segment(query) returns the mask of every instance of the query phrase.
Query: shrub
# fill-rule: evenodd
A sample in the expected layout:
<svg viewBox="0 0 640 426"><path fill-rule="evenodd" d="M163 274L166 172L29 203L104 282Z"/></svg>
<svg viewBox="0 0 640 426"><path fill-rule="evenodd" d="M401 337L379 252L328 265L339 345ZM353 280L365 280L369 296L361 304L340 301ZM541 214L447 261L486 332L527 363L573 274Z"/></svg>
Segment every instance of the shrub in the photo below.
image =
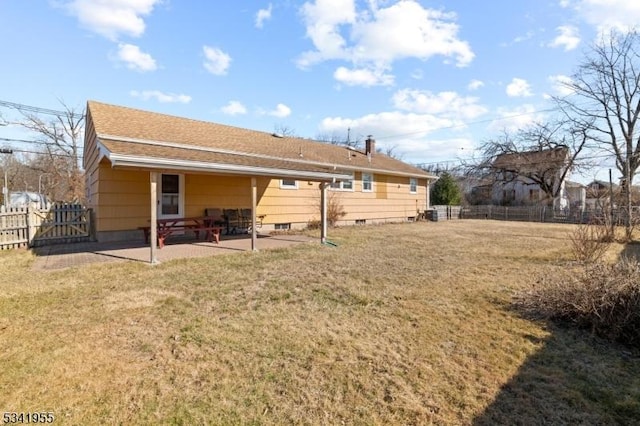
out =
<svg viewBox="0 0 640 426"><path fill-rule="evenodd" d="M578 225L569 235L569 238L573 255L576 260L582 262L594 262L600 260L610 246L613 240L610 227L604 223L592 222L594 223L582 224Z"/></svg>
<svg viewBox="0 0 640 426"><path fill-rule="evenodd" d="M598 263L586 267L575 274L566 274L562 276L552 276L541 279L533 289L516 297L516 304L530 313L540 314L549 319L569 322L581 327L590 329L599 336L631 346L640 347L640 273L640 263L635 260L624 259L613 265Z"/></svg>
<svg viewBox="0 0 640 426"><path fill-rule="evenodd" d="M340 197L338 193L332 191L328 191L327 196L327 222L330 227L336 226L337 222L343 217L347 214L341 202ZM319 229L321 226L321 220L314 220L309 221L307 227L309 229ZM321 209L320 201L316 202L316 207L318 211Z"/></svg>

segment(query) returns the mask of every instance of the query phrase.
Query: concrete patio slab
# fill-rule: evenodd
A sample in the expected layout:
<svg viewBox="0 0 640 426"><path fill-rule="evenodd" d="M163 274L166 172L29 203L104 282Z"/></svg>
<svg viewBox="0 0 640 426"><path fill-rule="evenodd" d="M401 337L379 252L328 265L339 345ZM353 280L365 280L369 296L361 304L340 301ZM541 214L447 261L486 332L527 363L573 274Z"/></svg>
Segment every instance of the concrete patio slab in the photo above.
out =
<svg viewBox="0 0 640 426"><path fill-rule="evenodd" d="M148 245L141 242L100 243L94 242L54 245L36 248L32 249L36 255L36 259L32 266L32 270L56 270L95 263L118 262L130 261L150 264L150 249ZM240 236L224 236L218 244L190 238L186 239L178 239L174 238L161 249L157 250L157 259L160 263L175 259L213 256L218 255L251 251L251 238L247 235ZM288 247L295 244L315 242L319 244L319 240L310 237L299 235L260 235L257 244L259 250Z"/></svg>

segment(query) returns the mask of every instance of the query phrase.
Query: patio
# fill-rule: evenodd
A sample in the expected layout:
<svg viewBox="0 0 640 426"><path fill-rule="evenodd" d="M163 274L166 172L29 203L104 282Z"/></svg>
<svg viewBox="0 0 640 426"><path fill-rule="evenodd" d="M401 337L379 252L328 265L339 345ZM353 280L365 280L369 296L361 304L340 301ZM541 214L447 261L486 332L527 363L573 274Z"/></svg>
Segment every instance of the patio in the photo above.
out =
<svg viewBox="0 0 640 426"><path fill-rule="evenodd" d="M93 242L55 245L33 248L36 259L32 266L32 270L56 270L96 263L132 261L150 264L149 246L140 240L133 242L101 243ZM212 256L217 255L251 251L251 235L239 235L237 236L226 236L217 244L191 238L172 238L161 250L157 250L157 258L160 263L175 259ZM259 235L261 250L287 247L296 244L320 241L318 239L302 235Z"/></svg>

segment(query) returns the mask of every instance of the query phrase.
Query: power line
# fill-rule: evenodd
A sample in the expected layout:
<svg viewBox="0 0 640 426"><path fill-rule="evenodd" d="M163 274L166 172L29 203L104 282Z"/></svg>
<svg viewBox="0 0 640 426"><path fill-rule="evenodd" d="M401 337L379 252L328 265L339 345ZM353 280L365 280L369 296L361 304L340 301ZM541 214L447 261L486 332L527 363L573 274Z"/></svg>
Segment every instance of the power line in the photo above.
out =
<svg viewBox="0 0 640 426"><path fill-rule="evenodd" d="M57 146L55 143L51 142L44 141L30 140L21 139L7 138L0 137L0 141L10 142L25 143L44 145L48 145ZM76 149L81 150L85 148L82 146L77 146Z"/></svg>
<svg viewBox="0 0 640 426"><path fill-rule="evenodd" d="M82 159L84 155L79 155L75 156L70 154L56 153L47 153L36 151L27 150L15 149L10 150L14 153L22 153L33 154L44 155L48 155L56 157L64 157L74 159L72 158Z"/></svg>
<svg viewBox="0 0 640 426"><path fill-rule="evenodd" d="M0 106L15 109L20 111L24 111L42 114L58 116L65 116L70 115L75 118L83 118L85 114L80 114L74 113L70 111L63 111L44 108L22 104L6 101L0 100Z"/></svg>

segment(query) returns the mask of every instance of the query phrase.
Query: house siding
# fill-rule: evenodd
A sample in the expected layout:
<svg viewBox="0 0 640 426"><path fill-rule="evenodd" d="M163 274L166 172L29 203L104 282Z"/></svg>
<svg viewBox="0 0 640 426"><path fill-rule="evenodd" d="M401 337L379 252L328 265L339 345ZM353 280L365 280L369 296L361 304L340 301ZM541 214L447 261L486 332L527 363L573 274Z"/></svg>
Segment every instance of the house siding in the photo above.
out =
<svg viewBox="0 0 640 426"><path fill-rule="evenodd" d="M121 232L124 239L130 238L138 227L148 225L150 196L149 171L142 171L113 169L107 160L103 160L96 171L98 186L92 197L97 223L98 238L106 233ZM409 193L409 178L374 175L373 192L363 192L361 181L357 173L353 191L329 190L342 205L346 214L338 224L352 224L357 220L365 220L370 223L403 221L416 216L416 210L424 211L427 201L427 181L419 179L418 184L418 193ZM296 228L304 227L311 221L320 219L320 196L319 183L299 180L297 189L284 189L280 187L280 179L256 178L258 196L257 215L264 215L263 230L271 230L278 223L289 223ZM244 176L185 174L185 216L201 216L207 208L249 208L251 204L251 178Z"/></svg>

